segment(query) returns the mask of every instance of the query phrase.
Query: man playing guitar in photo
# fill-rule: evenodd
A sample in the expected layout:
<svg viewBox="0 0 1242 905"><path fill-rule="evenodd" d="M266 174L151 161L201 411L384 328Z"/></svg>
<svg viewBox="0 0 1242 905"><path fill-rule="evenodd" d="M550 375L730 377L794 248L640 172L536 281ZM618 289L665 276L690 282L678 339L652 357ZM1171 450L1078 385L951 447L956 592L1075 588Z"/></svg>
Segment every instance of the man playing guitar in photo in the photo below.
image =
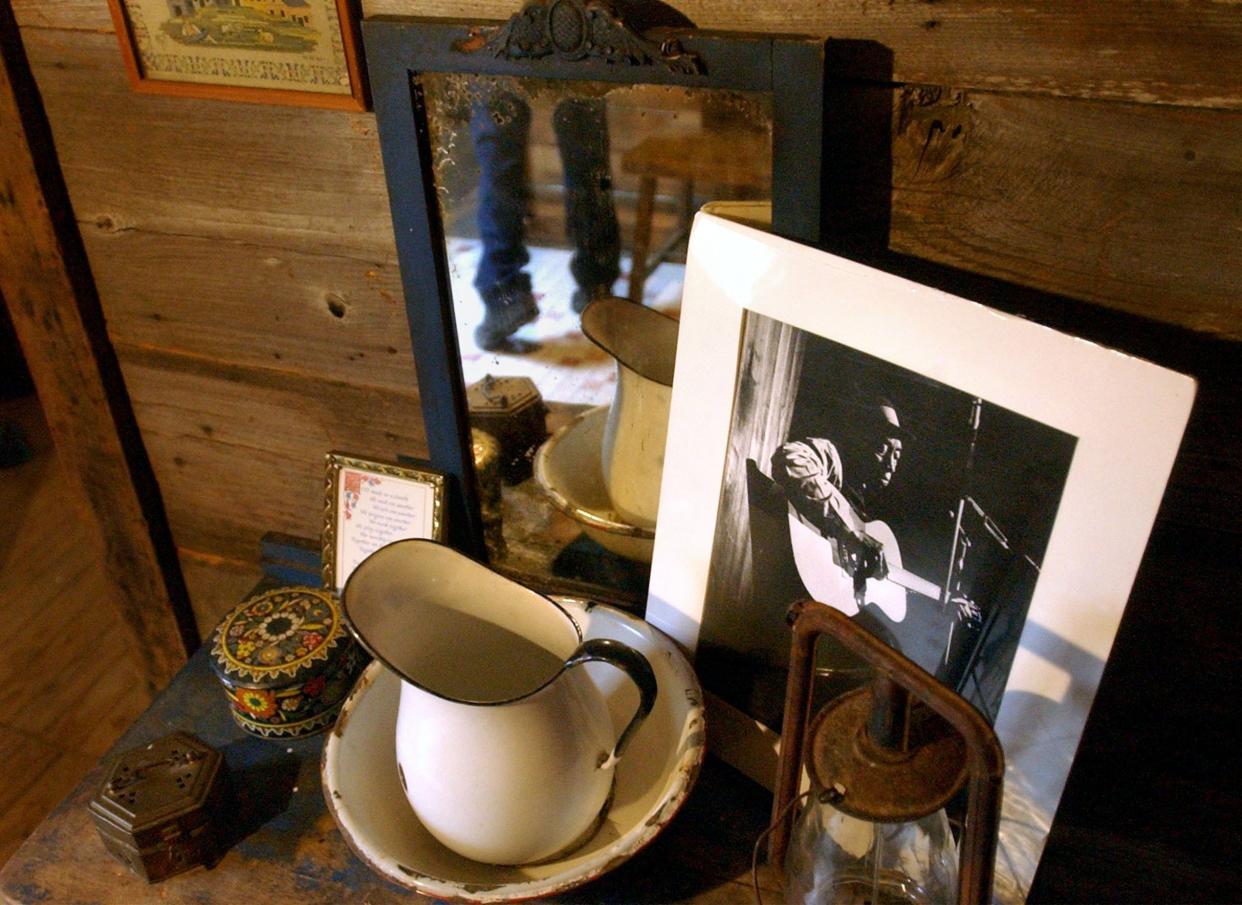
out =
<svg viewBox="0 0 1242 905"><path fill-rule="evenodd" d="M868 521L868 505L892 483L911 433L902 426L894 404L883 398L856 406L848 428L837 442L819 437L796 439L781 445L771 457L772 479L783 489L790 504L790 541L799 575L811 596L867 624L869 629L895 647L900 648L879 612L892 624L905 619L907 590L939 601L942 588L902 569L897 538L883 521ZM971 600L955 598L960 618L978 618L978 608Z"/></svg>

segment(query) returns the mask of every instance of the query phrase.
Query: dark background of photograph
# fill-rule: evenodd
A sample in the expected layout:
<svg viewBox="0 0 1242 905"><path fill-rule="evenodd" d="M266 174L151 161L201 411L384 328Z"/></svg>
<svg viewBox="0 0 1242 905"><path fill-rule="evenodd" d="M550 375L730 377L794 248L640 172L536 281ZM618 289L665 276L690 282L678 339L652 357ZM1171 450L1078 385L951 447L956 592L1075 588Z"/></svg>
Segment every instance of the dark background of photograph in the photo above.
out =
<svg viewBox="0 0 1242 905"><path fill-rule="evenodd" d="M859 403L883 397L893 403L903 427L913 435L904 441L900 462L889 487L868 497L866 518L885 521L895 534L904 568L942 588L947 578L959 498L970 495L1006 537L1015 560L1026 555L1037 565L1042 562L1076 442L1075 437L983 400L977 434L971 430L972 395L826 339L808 335L801 380L788 437L821 436L826 438L857 436ZM891 626L906 656L935 673L954 614L923 595L907 594L907 619ZM1030 568L1019 562L1005 562L1004 551L974 530L975 552L980 558L968 592L987 612L988 602L1010 590L1004 571ZM967 468L973 433L976 438L973 467ZM1027 600L1007 600L1005 605L1026 608ZM851 464L844 464L848 484Z"/></svg>

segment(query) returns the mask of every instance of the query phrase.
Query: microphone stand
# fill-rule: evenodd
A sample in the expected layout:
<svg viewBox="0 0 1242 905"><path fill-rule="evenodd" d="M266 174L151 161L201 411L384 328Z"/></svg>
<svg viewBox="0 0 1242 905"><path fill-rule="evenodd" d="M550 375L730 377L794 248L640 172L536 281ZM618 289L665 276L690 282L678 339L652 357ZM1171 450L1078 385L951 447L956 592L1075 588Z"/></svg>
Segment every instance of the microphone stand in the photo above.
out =
<svg viewBox="0 0 1242 905"><path fill-rule="evenodd" d="M976 397L972 400L969 418L970 444L959 490L959 498L953 532L953 539L946 578L942 589L940 601L942 608L947 608L952 594L954 581L964 563L966 550L970 543L964 538L962 525L970 479L973 470L981 418L982 404L982 397ZM948 667L948 657L953 645L953 636L957 626L956 616L951 624L941 661L941 671Z"/></svg>

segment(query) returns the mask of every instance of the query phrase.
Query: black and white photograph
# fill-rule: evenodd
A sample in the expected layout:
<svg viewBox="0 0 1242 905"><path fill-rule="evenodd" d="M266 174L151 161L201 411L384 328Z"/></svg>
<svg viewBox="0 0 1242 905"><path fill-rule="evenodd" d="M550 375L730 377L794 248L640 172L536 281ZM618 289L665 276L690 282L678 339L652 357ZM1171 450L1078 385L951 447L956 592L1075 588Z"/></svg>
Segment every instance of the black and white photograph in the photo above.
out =
<svg viewBox="0 0 1242 905"><path fill-rule="evenodd" d="M722 509L734 515L718 522L699 638L698 664L706 683L726 700L767 725L779 729L790 643L784 615L794 601L811 598L840 609L974 704L991 721L995 721L1075 448L1075 437L988 401L763 315L749 313L746 322L722 491ZM827 680L849 681L854 674L843 652L820 651L821 672Z"/></svg>
<svg viewBox="0 0 1242 905"><path fill-rule="evenodd" d="M808 597L830 605L887 642L975 706L994 727L1006 758L995 900L1024 901L1038 865L1186 425L1196 387L1192 378L991 308L771 234L760 206L721 203L697 215L688 255L647 619L695 654L718 756L756 782L774 787L792 633L785 617L791 603ZM865 668L820 638L812 708L867 681Z"/></svg>

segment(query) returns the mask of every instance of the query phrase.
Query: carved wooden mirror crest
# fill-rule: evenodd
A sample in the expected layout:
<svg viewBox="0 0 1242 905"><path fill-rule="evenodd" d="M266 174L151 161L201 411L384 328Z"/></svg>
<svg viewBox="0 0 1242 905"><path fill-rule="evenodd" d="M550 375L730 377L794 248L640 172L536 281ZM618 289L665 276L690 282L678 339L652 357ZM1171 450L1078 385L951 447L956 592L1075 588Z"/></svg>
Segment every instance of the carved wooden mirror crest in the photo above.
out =
<svg viewBox="0 0 1242 905"><path fill-rule="evenodd" d="M710 199L770 199L774 231L800 241L817 242L820 224L824 41L812 38L699 31L679 12L662 3L589 0L532 0L506 22L480 23L401 17L371 18L362 23L432 466L450 475L448 526L452 544L541 590L575 593L638 607L645 599L651 529L626 523L596 494L600 415L616 393L617 362L582 334L581 313L596 299L617 295L677 318L686 238L693 211ZM538 473L508 471L501 509L503 534L485 533L472 455L467 386L493 407L541 399L554 442L543 445Z"/></svg>
<svg viewBox="0 0 1242 905"><path fill-rule="evenodd" d="M485 51L506 59L540 59L551 55L565 61L575 61L594 56L611 64L646 65L661 63L674 72L693 75L703 71L699 56L685 51L675 36L657 42L635 33L618 15L611 6L598 0L535 0L526 5L506 23L498 28L482 26L472 29L469 38L455 45L456 49L466 52Z"/></svg>

